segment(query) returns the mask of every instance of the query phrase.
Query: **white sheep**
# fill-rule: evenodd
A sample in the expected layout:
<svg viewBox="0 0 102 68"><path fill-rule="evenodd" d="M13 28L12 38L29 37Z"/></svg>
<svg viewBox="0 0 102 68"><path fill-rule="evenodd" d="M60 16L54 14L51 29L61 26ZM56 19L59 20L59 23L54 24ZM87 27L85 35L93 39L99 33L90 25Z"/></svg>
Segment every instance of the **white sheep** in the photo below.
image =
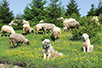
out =
<svg viewBox="0 0 102 68"><path fill-rule="evenodd" d="M53 36L55 40L56 39L60 37L61 33L61 29L58 27L54 27L52 33L52 38Z"/></svg>
<svg viewBox="0 0 102 68"><path fill-rule="evenodd" d="M9 33L14 34L15 33L14 29L10 26L6 25L3 25L1 29L1 33Z"/></svg>
<svg viewBox="0 0 102 68"><path fill-rule="evenodd" d="M94 46L90 44L90 42L89 35L85 33L82 35L83 39L83 49L85 53L86 51L86 47L87 49L87 53L94 51L93 50L93 48Z"/></svg>
<svg viewBox="0 0 102 68"><path fill-rule="evenodd" d="M95 21L99 26L100 24L98 18L98 16L93 16L92 20L91 18L92 22L94 19Z"/></svg>
<svg viewBox="0 0 102 68"><path fill-rule="evenodd" d="M18 21L18 19L16 19L12 20L9 24L9 26L16 25L17 27L17 23L14 23L14 21Z"/></svg>
<svg viewBox="0 0 102 68"><path fill-rule="evenodd" d="M29 40L25 38L22 34L20 34L14 33L16 34L11 34L9 38L10 48L13 43L13 49L16 42L18 46L18 43L27 43L25 44L29 45Z"/></svg>
<svg viewBox="0 0 102 68"><path fill-rule="evenodd" d="M39 29L40 30L44 30L45 33L48 33L45 31L50 30L52 31L54 27L57 27L53 24L49 23L39 23L41 24L37 24L35 27L35 34L38 34Z"/></svg>
<svg viewBox="0 0 102 68"><path fill-rule="evenodd" d="M79 22L78 22L74 19L72 18L68 18L70 19L65 19L63 22L64 31L68 30L66 29L75 28L79 28Z"/></svg>
<svg viewBox="0 0 102 68"><path fill-rule="evenodd" d="M32 29L29 25L25 24L23 26L23 33L25 33L25 31L30 33L33 32L33 27Z"/></svg>
<svg viewBox="0 0 102 68"><path fill-rule="evenodd" d="M29 26L30 26L29 22L25 20L21 20L24 22L21 24L25 24Z"/></svg>

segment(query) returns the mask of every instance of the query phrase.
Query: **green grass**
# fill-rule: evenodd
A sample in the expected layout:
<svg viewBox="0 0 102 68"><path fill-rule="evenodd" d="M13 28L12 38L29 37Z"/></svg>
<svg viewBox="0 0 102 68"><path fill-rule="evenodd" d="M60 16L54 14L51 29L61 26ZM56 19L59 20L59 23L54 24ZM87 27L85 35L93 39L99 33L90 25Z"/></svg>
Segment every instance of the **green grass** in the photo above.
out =
<svg viewBox="0 0 102 68"><path fill-rule="evenodd" d="M62 29L62 33L59 39L55 41L52 41L51 39L51 44L55 50L59 51L57 52L62 52L64 55L61 57L60 57L53 59L52 58L49 60L43 60L42 44L43 38L44 35L40 34L36 35L34 35L34 33L29 34L25 35L24 36L30 41L30 45L22 44L21 44L19 48L19 46L14 48L15 49L10 48L9 39L8 37L0 37L0 61L4 61L3 60L7 61L12 64L17 64L17 62L20 62L24 67L26 63L26 67L28 68L32 66L32 67L41 68L49 68L47 67L54 68L102 68L102 44L101 44L102 42L98 43L93 43L94 47L94 51L90 53L84 53L82 50L82 40L76 41L74 41L70 40L72 35L71 32L63 32L63 31ZM16 33L22 33L22 30L17 30ZM102 32L101 32L97 34L99 35L98 36L102 37Z"/></svg>

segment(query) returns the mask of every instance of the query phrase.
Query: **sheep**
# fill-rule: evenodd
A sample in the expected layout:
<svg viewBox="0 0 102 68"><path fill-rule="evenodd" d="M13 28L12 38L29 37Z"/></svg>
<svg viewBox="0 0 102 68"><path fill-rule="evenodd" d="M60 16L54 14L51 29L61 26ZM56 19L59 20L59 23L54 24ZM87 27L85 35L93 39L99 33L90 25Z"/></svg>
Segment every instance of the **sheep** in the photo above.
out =
<svg viewBox="0 0 102 68"><path fill-rule="evenodd" d="M18 19L14 19L16 20L12 20L9 24L9 26L16 25L17 27L17 23L14 23L14 21L18 21Z"/></svg>
<svg viewBox="0 0 102 68"><path fill-rule="evenodd" d="M14 29L10 26L6 25L3 25L1 29L1 33L7 33L14 34L15 33Z"/></svg>
<svg viewBox="0 0 102 68"><path fill-rule="evenodd" d="M30 26L29 22L25 20L21 20L24 22L21 24L25 24L29 26Z"/></svg>
<svg viewBox="0 0 102 68"><path fill-rule="evenodd" d="M52 31L54 27L57 27L53 24L49 23L40 23L42 24L37 24L35 27L35 34L38 34L39 29L40 30L44 30L45 34L48 33L45 31L50 30Z"/></svg>
<svg viewBox="0 0 102 68"><path fill-rule="evenodd" d="M10 48L13 42L13 49L15 44L16 42L18 46L18 43L27 43L25 44L29 45L29 40L25 38L22 34L14 33L16 34L11 34L9 38Z"/></svg>
<svg viewBox="0 0 102 68"><path fill-rule="evenodd" d="M87 49L87 53L94 51L93 50L93 48L94 46L90 44L90 42L89 35L85 33L82 35L83 39L83 49L85 53L86 51L86 47Z"/></svg>
<svg viewBox="0 0 102 68"><path fill-rule="evenodd" d="M42 20L38 22L43 23L44 23L44 20Z"/></svg>
<svg viewBox="0 0 102 68"><path fill-rule="evenodd" d="M59 27L54 27L52 33L52 37L55 39L59 38L61 34L61 31Z"/></svg>
<svg viewBox="0 0 102 68"><path fill-rule="evenodd" d="M92 20L91 18L92 22L94 19L95 21L99 26L100 24L98 18L98 16L93 16Z"/></svg>
<svg viewBox="0 0 102 68"><path fill-rule="evenodd" d="M63 21L64 32L65 31L68 29L73 28L77 28L78 30L79 26L79 22L78 22L74 19L72 18L70 18Z"/></svg>
<svg viewBox="0 0 102 68"><path fill-rule="evenodd" d="M25 24L23 26L23 33L25 33L25 31L30 33L33 32L33 27L32 29L29 25Z"/></svg>

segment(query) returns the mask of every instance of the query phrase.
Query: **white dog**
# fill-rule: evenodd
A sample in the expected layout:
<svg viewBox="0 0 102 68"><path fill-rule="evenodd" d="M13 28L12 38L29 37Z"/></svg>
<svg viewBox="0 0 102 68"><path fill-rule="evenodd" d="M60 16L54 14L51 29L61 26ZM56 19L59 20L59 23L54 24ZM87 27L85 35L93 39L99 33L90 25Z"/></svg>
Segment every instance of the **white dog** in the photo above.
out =
<svg viewBox="0 0 102 68"><path fill-rule="evenodd" d="M93 50L93 48L94 46L90 44L90 42L89 35L85 33L82 35L83 39L83 49L85 53L86 51L86 47L87 49L87 53L94 51Z"/></svg>
<svg viewBox="0 0 102 68"><path fill-rule="evenodd" d="M42 43L43 44L43 48L44 58L45 61L47 55L48 57L48 61L50 57L53 58L64 55L62 53L58 53L58 52L54 50L50 43L50 40L49 39L45 39Z"/></svg>

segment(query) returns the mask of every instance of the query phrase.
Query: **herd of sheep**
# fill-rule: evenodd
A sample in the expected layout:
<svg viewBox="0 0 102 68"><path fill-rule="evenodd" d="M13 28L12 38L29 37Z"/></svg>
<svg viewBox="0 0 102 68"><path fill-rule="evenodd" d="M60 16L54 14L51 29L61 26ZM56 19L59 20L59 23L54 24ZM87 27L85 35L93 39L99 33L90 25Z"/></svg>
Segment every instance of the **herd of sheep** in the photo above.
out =
<svg viewBox="0 0 102 68"><path fill-rule="evenodd" d="M15 33L15 31L12 26L12 25L16 25L18 24L13 22L16 21L20 21L17 19L13 20L12 19L11 23L8 24L10 25L3 25L1 28L1 33L4 33L2 34L6 33L10 33L11 34L9 38L10 46L13 44L13 48L16 42L18 46L18 43L25 43L29 45L29 40L25 38L22 34ZM61 33L61 29L54 24L50 23L44 23L43 19L42 21L41 19L40 23L35 26L35 30L34 34L38 34L38 31L43 30L46 35L48 30L48 32L51 31L52 35L54 38L54 39L58 39L60 37ZM59 20L63 20L63 25L64 31L66 31L71 28L75 28L76 29L77 28L78 29L80 24L79 23L79 22L72 18L66 19L65 19L62 17L56 19ZM33 28L32 29L28 21L24 20L22 20L23 27L22 25L23 29L23 33L27 32L30 33L34 31ZM84 52L85 52L85 48L87 48L87 47L89 45L87 44L91 42L87 42L83 44L86 45L87 45L86 47L83 47L84 48ZM93 49L93 45L91 45L92 50Z"/></svg>

